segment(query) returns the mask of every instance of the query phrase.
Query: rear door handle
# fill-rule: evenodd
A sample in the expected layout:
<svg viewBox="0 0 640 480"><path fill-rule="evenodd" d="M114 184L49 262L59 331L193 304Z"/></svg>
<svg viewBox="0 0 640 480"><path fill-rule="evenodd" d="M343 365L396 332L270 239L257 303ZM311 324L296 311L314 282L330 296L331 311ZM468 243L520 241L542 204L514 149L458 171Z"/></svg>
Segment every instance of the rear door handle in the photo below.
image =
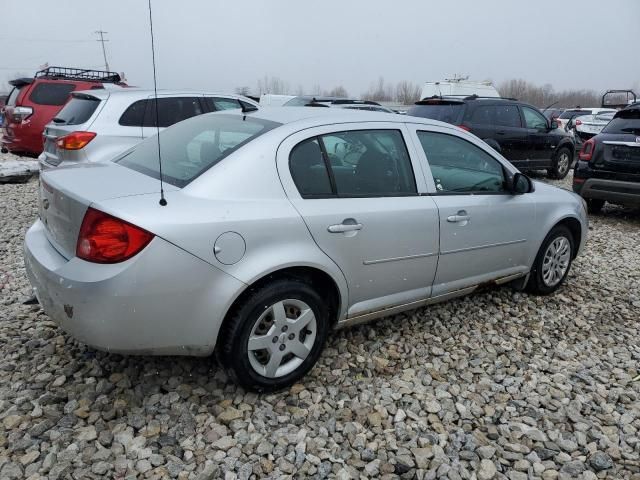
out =
<svg viewBox="0 0 640 480"><path fill-rule="evenodd" d="M363 225L354 221L354 223L344 223L350 219L346 219L340 224L331 225L326 229L331 233L343 233L347 232L358 231L362 229Z"/></svg>
<svg viewBox="0 0 640 480"><path fill-rule="evenodd" d="M447 221L453 223L463 222L471 220L470 219L470 217L465 210L459 210L456 215L452 215L447 217Z"/></svg>

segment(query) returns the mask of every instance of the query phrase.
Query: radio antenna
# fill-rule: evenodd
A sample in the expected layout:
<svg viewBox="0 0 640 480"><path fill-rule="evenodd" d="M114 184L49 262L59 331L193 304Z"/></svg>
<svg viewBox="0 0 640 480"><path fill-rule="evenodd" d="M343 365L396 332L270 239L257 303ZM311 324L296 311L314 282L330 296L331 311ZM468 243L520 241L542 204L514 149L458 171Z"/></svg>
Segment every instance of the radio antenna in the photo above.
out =
<svg viewBox="0 0 640 480"><path fill-rule="evenodd" d="M153 69L154 96L155 112L155 119L157 135L156 136L157 140L159 169L160 191L160 199L159 204L162 206L166 206L167 202L164 196L163 183L163 178L161 154L161 147L160 136L158 99L157 90L157 79L155 57L154 37L153 30L152 11L151 0L148 0L149 17L151 40L152 59Z"/></svg>

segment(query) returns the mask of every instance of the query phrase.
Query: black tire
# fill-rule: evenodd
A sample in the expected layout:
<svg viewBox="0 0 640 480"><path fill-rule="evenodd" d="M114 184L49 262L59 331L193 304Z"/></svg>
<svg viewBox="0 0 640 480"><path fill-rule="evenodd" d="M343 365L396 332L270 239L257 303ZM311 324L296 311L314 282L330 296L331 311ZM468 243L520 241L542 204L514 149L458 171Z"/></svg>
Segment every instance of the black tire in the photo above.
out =
<svg viewBox="0 0 640 480"><path fill-rule="evenodd" d="M270 392L290 386L304 376L314 365L322 352L331 324L331 311L326 302L310 285L299 279L292 278L276 280L252 291L248 295L235 309L220 330L218 342L218 359L232 379L246 389L259 392ZM298 367L286 375L275 378L270 378L259 373L253 368L249 359L248 341L257 321L263 313L277 303L288 299L299 300L307 304L315 314L316 330L316 337L308 355Z"/></svg>
<svg viewBox="0 0 640 480"><path fill-rule="evenodd" d="M547 174L548 177L554 179L564 179L567 175L573 163L573 155L571 150L567 147L561 147L555 154L552 167L548 169Z"/></svg>
<svg viewBox="0 0 640 480"><path fill-rule="evenodd" d="M564 282L570 270L575 250L573 236L570 230L564 225L557 225L550 231L543 241L534 261L527 284L525 288L529 293L540 295L547 295L557 290ZM568 263L566 270L558 282L552 285L548 285L544 280L543 275L543 264L548 247L557 239L561 237L567 238L569 244L570 252Z"/></svg>
<svg viewBox="0 0 640 480"><path fill-rule="evenodd" d="M587 203L587 207L588 213L592 214L596 214L600 213L603 207L604 207L605 201L600 199L594 199L588 198L590 199L585 199Z"/></svg>

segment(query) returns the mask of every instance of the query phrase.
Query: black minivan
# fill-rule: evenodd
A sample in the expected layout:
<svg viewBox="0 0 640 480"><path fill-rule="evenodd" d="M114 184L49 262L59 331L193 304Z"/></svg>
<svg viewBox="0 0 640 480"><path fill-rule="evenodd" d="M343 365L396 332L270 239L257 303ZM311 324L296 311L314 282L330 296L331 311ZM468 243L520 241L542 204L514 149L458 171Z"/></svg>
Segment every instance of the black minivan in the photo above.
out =
<svg viewBox="0 0 640 480"><path fill-rule="evenodd" d="M474 134L483 140L521 170L546 169L550 178L563 179L572 167L575 151L574 141L570 134L558 127L557 122L547 119L537 108L514 99L480 97L473 95L465 97L430 97L417 102L415 106L406 112L410 115L437 120L453 124Z"/></svg>

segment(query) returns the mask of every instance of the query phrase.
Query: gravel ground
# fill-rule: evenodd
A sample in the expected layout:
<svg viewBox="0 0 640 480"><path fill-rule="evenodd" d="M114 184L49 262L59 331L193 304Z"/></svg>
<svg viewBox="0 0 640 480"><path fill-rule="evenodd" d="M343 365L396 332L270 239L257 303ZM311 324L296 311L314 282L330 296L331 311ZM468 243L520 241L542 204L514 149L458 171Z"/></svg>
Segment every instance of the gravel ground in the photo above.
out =
<svg viewBox="0 0 640 480"><path fill-rule="evenodd" d="M93 351L67 336L36 306L21 303L30 294L21 254L23 234L35 218L36 180L23 185L0 185L0 479L115 478L244 479L265 477L469 479L640 478L640 381L633 380L639 373L640 261L640 213L609 206L603 215L593 217L587 251L576 261L564 288L549 298L534 297L501 288L334 334L314 371L288 391L267 395L248 394L229 382L211 359L126 357Z"/></svg>

